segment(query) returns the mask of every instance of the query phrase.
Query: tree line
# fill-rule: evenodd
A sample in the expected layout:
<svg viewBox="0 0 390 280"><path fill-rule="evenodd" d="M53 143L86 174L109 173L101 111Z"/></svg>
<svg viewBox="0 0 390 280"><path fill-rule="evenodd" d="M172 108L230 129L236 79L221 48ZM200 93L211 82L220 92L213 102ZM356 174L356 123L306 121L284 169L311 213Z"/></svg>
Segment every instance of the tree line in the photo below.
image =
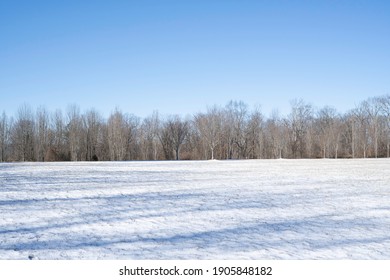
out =
<svg viewBox="0 0 390 280"><path fill-rule="evenodd" d="M328 106L318 109L302 100L292 100L290 113L283 117L275 112L268 117L264 116L259 108L250 109L248 105L241 101L231 101L224 106L213 106L204 111L185 118L176 115L163 117L156 111L144 119L115 109L106 120L95 108L82 113L77 105L70 105L64 114L60 109L50 113L44 106L33 110L27 103L21 106L14 117L10 117L3 113L0 117L0 162L27 161L90 161L165 160L248 159L305 158L349 158L390 157L390 95L367 99L348 112L341 114L335 109Z"/></svg>

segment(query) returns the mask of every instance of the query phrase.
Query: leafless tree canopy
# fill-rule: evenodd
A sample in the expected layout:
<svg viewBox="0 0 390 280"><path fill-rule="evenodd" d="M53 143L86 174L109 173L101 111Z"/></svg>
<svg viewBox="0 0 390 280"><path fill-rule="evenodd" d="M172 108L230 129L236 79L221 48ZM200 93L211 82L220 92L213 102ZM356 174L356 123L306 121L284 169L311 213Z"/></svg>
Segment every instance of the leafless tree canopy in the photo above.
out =
<svg viewBox="0 0 390 280"><path fill-rule="evenodd" d="M106 120L95 108L82 113L77 105L70 105L64 114L60 109L52 112L41 106L35 110L27 104L22 105L15 116L8 116L4 113L0 114L0 161L87 161L158 160L191 159L195 160L218 159L302 158L345 158L390 157L390 95L367 99L353 109L343 114L338 113L334 108L327 106L317 109L302 100L291 101L291 112L284 117L275 112L267 119L261 112L260 108L252 109L242 101L231 101L225 106L214 106L185 119L179 116L161 117L157 111L143 119L115 109Z"/></svg>

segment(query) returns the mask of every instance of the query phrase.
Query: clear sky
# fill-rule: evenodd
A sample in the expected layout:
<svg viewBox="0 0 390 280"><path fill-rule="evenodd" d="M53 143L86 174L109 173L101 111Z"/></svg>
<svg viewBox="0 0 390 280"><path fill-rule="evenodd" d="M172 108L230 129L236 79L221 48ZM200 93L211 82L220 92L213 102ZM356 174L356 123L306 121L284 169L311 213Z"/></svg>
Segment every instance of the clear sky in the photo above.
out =
<svg viewBox="0 0 390 280"><path fill-rule="evenodd" d="M144 117L157 110L164 114L190 114L202 111L213 104L224 105L230 100L241 100L250 105L260 105L267 116L276 107L283 114L287 113L292 99L301 98L317 107L331 105L343 113L368 97L390 94L390 1L362 0L292 1L266 0L219 0L169 1L158 0L72 1L39 1L0 0L0 111L13 116L21 104L28 103L34 108L42 104L50 110L66 109L69 104L77 103L83 111L94 107L106 116L115 108Z"/></svg>

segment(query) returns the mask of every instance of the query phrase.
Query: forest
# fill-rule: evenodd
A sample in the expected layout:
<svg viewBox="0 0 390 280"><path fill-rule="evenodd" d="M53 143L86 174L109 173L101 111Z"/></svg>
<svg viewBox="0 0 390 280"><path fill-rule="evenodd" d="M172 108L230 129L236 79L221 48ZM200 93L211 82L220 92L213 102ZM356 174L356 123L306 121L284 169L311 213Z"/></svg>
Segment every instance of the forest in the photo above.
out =
<svg viewBox="0 0 390 280"><path fill-rule="evenodd" d="M15 116L9 116L5 113L0 115L0 162L47 161L99 161L154 160L262 159L295 158L373 158L390 156L390 95L368 98L349 111L341 114L334 108L327 106L318 109L301 99L291 101L290 112L285 116L280 116L276 111L266 118L259 108L251 108L243 101L230 101L224 106L215 105L191 116L184 117L176 115L162 116L156 111L144 119L116 108L106 119L95 109L90 109L82 113L78 105L69 105L65 113L60 110L50 111L43 106L34 109L27 104L21 105Z"/></svg>

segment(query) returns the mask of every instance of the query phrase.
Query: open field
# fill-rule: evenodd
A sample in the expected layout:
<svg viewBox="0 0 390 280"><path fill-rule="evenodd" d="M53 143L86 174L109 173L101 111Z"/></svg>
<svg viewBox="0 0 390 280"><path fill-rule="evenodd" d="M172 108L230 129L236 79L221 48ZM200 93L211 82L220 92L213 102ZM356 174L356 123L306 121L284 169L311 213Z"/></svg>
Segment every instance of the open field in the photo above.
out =
<svg viewBox="0 0 390 280"><path fill-rule="evenodd" d="M390 259L390 160L384 159L355 160L264 160L230 161L133 162L25 163L0 164L0 259L350 259Z"/></svg>

